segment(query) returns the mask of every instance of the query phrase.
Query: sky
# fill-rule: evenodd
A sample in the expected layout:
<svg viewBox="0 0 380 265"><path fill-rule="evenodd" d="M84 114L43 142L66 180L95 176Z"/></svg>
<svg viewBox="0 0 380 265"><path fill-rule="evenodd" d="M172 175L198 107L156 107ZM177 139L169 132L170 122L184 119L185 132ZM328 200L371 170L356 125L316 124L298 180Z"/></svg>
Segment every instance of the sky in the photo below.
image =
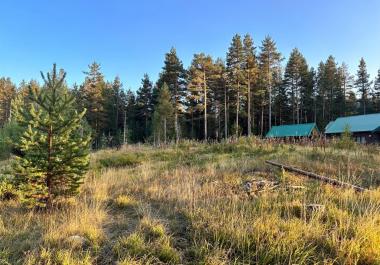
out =
<svg viewBox="0 0 380 265"><path fill-rule="evenodd" d="M41 82L40 71L48 72L54 63L66 70L68 84L81 83L84 79L83 71L87 70L89 64L95 61L101 64L102 70L107 80L113 80L116 75L120 77L126 89L136 90L140 85L142 77L146 72L154 82L162 68L165 54L174 46L185 67L189 65L194 53L204 52L213 56L224 58L234 34L251 34L257 47L267 34L276 41L279 50L285 58L284 65L292 49L296 47L304 54L310 66L316 67L321 60L325 61L330 54L334 56L338 63L346 62L351 72L355 73L361 56L366 60L369 72L373 79L380 66L380 0L287 0L159 0L141 0L137 1L119 0L0 0L0 76L10 77L15 83L33 78Z"/></svg>

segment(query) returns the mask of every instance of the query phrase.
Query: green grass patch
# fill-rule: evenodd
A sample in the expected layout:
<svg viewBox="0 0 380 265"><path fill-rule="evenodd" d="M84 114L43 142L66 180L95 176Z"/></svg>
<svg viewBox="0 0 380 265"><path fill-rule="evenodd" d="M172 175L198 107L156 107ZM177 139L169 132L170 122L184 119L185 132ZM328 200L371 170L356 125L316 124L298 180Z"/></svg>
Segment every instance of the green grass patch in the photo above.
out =
<svg viewBox="0 0 380 265"><path fill-rule="evenodd" d="M119 208L127 208L134 207L138 205L138 201L132 197L127 195L119 195L114 201L115 205Z"/></svg>
<svg viewBox="0 0 380 265"><path fill-rule="evenodd" d="M123 154L119 154L111 155L107 157L99 159L99 164L101 168L113 168L132 167L137 166L141 164L143 160L143 155L142 155L138 153L121 153Z"/></svg>

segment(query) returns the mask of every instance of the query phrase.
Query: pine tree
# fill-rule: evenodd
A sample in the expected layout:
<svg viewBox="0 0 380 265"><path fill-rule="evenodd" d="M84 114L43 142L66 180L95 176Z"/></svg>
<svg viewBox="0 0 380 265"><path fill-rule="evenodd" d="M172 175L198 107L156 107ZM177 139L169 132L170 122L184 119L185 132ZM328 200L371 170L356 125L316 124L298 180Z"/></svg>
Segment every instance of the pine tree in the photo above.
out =
<svg viewBox="0 0 380 265"><path fill-rule="evenodd" d="M258 68L255 49L251 36L248 33L244 38L243 42L244 58L244 69L246 78L247 96L247 126L248 136L250 136L252 131L252 124L254 124L254 120L252 122L252 117L254 118L254 115L252 115L252 109L254 113L253 102L251 99L252 97L252 86L257 82L258 74Z"/></svg>
<svg viewBox="0 0 380 265"><path fill-rule="evenodd" d="M27 82L24 80L22 80L17 89L16 97L23 103L28 104L26 103L30 103L29 92L31 86L32 90L34 90L39 91L40 87L40 85L37 81L32 79L28 82Z"/></svg>
<svg viewBox="0 0 380 265"><path fill-rule="evenodd" d="M357 101L356 94L351 90L352 91L348 91L347 95L346 104L346 115L350 116L358 114L357 113Z"/></svg>
<svg viewBox="0 0 380 265"><path fill-rule="evenodd" d="M320 127L324 127L329 121L333 120L342 115L342 108L341 104L344 98L341 82L341 80L335 59L333 56L329 56L325 63L320 63L318 71L318 101L320 102L319 107L322 111L321 110L322 115L319 119L319 123Z"/></svg>
<svg viewBox="0 0 380 265"><path fill-rule="evenodd" d="M122 84L119 77L117 75L112 83L108 82L106 83L106 87L102 93L103 108L104 112L105 124L102 134L102 137L106 135L108 136L108 146L120 146L122 142L120 136L123 125L123 105L125 105L121 94L122 90Z"/></svg>
<svg viewBox="0 0 380 265"><path fill-rule="evenodd" d="M316 78L317 94L316 99L317 103L318 117L317 115L318 126L323 128L327 123L326 120L326 97L325 76L325 66L324 62L320 61L317 71Z"/></svg>
<svg viewBox="0 0 380 265"><path fill-rule="evenodd" d="M140 140L140 136L138 133L136 121L137 121L136 116L137 118L137 110L136 97L134 93L129 89L128 90L125 96L125 97L124 124L123 134L124 136L124 141L122 142L127 143L129 139L133 142L137 142Z"/></svg>
<svg viewBox="0 0 380 265"><path fill-rule="evenodd" d="M170 94L168 87L165 82L160 90L159 98L158 99L158 103L155 108L154 115L154 130L155 138L159 144L161 141L161 134L163 137L165 145L168 139L168 130L170 127L170 121L174 112Z"/></svg>
<svg viewBox="0 0 380 265"><path fill-rule="evenodd" d="M89 66L89 70L84 72L87 75L84 82L80 89L80 94L82 95L79 100L80 100L80 106L87 109L86 118L89 124L93 130L94 146L96 148L100 148L99 144L100 138L104 132L104 130L106 127L107 119L105 109L105 102L104 98L105 92L104 92L107 87L101 70L100 64L94 62Z"/></svg>
<svg viewBox="0 0 380 265"><path fill-rule="evenodd" d="M292 50L292 51L285 69L285 75L284 77L286 86L290 95L292 114L292 123L295 124L295 123L300 124L302 116L301 103L302 97L305 97L307 89L309 75L308 68L306 61L302 54L301 54L297 48Z"/></svg>
<svg viewBox="0 0 380 265"><path fill-rule="evenodd" d="M159 80L157 82L157 87L162 88L163 84L166 83L168 87L171 97L172 104L174 105L174 123L176 139L176 143L178 143L180 136L180 131L179 116L183 113L184 109L184 99L186 95L186 72L183 67L183 65L177 55L175 48L172 48L169 53L165 54L165 60L163 70L160 74Z"/></svg>
<svg viewBox="0 0 380 265"><path fill-rule="evenodd" d="M89 160L89 151L90 135L84 135L81 129L81 120L85 114L85 110L79 113L73 108L75 99L64 86L65 74L58 75L54 64L52 72L45 77L41 72L45 84L40 91L33 90L30 86L30 103L17 109L16 118L19 125L25 129L18 146L23 154L16 157L16 163L14 169L17 184L23 195L23 200L31 206L51 207L56 200L62 197L69 197L77 194L84 174L88 168Z"/></svg>
<svg viewBox="0 0 380 265"><path fill-rule="evenodd" d="M207 56L203 53L195 54L190 67L189 72L189 81L188 88L189 92L193 99L199 103L203 103L204 125L204 140L207 140L208 136L207 130L208 126L207 119L207 106L209 99L208 100L209 88L209 84L213 69L213 61L211 56ZM199 109L197 106L194 108Z"/></svg>
<svg viewBox="0 0 380 265"><path fill-rule="evenodd" d="M15 98L16 94L16 88L14 84L12 82L10 78L0 78L0 127L3 127L6 123L10 121L11 117L11 103L14 98Z"/></svg>
<svg viewBox="0 0 380 265"><path fill-rule="evenodd" d="M371 84L369 80L369 75L367 72L366 64L364 59L362 57L361 59L358 68L357 74L357 78L355 82L355 85L357 89L361 96L361 104L363 112L361 113L365 114L367 113L368 101L368 95L370 94Z"/></svg>
<svg viewBox="0 0 380 265"><path fill-rule="evenodd" d="M373 94L374 110L377 114L378 113L380 112L380 68L378 71L377 77L375 79L373 90Z"/></svg>
<svg viewBox="0 0 380 265"><path fill-rule="evenodd" d="M276 115L275 118L277 121L276 125L277 124L281 125L282 124L286 124L290 121L289 116L290 118L289 113L291 113L291 107L289 101L287 85L286 86L285 82L281 82L275 86L274 108L274 110Z"/></svg>
<svg viewBox="0 0 380 265"><path fill-rule="evenodd" d="M153 113L152 91L153 87L152 83L149 78L148 74L144 74L144 76L141 82L141 87L137 91L136 103L137 105L137 117L139 125L138 126L141 131L142 140L146 140L149 136L150 125Z"/></svg>
<svg viewBox="0 0 380 265"><path fill-rule="evenodd" d="M268 103L268 129L271 129L272 115L272 86L274 85L274 81L273 75L278 72L280 67L280 63L282 59L281 54L277 50L276 44L271 37L267 36L262 42L261 51L259 57L259 64L261 76L262 83L266 88L269 96ZM263 116L263 111L262 114Z"/></svg>
<svg viewBox="0 0 380 265"><path fill-rule="evenodd" d="M338 69L339 76L340 80L342 96L343 96L343 103L342 101L340 105L341 105L342 113L344 115L346 115L347 109L347 102L349 95L352 90L353 86L353 76L349 74L348 67L345 63L342 63L342 64Z"/></svg>
<svg viewBox="0 0 380 265"><path fill-rule="evenodd" d="M308 123L312 121L315 122L316 120L316 107L315 103L316 97L316 75L315 71L312 67L309 71L306 71L300 93L301 95L300 104L301 122L306 123Z"/></svg>
<svg viewBox="0 0 380 265"><path fill-rule="evenodd" d="M210 89L213 95L213 101L215 105L215 114L217 117L217 133L215 133L216 138L220 138L222 134L221 131L222 125L222 121L224 121L224 137L227 138L228 136L228 91L226 73L226 69L224 61L219 58L214 61L212 74L210 80ZM222 118L222 110L224 114Z"/></svg>
<svg viewBox="0 0 380 265"><path fill-rule="evenodd" d="M242 89L245 81L244 74L244 55L243 46L240 35L236 34L233 38L228 52L226 61L227 67L228 79L230 90L235 92L235 104L236 108L235 129L235 134L237 138L239 135L239 120L240 104Z"/></svg>

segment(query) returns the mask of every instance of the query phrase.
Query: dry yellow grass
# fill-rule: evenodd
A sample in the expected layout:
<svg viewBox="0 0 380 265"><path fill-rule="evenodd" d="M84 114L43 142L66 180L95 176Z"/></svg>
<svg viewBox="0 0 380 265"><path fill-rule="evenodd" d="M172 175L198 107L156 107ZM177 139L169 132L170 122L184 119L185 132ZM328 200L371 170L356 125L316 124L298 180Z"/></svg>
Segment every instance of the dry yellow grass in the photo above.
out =
<svg viewBox="0 0 380 265"><path fill-rule="evenodd" d="M359 148L349 152L329 148L325 151L319 148L267 144L254 139L242 138L239 142L208 145L190 142L174 147L160 149L144 146L131 146L118 150L105 150L92 154L92 169L88 174L80 195L63 206L50 212L32 212L22 208L17 201L0 202L0 264L77 264L299 264L380 264L380 191L377 187L380 183L380 155L377 149ZM267 159L275 160L372 188L370 192L360 193L329 186L272 168L263 162ZM241 186L245 180L264 179L280 181L280 188L248 197ZM99 166L101 159L116 157L123 154L122 162L129 166L114 168ZM305 205L313 203L325 205L323 210L310 211ZM306 190L287 190L286 185L304 185ZM133 153L131 166L125 153Z"/></svg>

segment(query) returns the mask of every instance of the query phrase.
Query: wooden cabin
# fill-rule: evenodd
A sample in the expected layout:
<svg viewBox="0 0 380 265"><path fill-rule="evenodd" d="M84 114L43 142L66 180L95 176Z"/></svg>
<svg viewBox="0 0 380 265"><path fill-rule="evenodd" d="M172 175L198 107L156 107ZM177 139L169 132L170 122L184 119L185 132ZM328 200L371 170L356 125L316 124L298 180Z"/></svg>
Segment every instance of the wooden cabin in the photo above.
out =
<svg viewBox="0 0 380 265"><path fill-rule="evenodd" d="M339 136L348 128L354 138L358 143L369 144L380 143L380 113L376 113L374 114L360 115L344 117L337 118L336 120L331 122L326 126L325 131L326 136L331 137Z"/></svg>

